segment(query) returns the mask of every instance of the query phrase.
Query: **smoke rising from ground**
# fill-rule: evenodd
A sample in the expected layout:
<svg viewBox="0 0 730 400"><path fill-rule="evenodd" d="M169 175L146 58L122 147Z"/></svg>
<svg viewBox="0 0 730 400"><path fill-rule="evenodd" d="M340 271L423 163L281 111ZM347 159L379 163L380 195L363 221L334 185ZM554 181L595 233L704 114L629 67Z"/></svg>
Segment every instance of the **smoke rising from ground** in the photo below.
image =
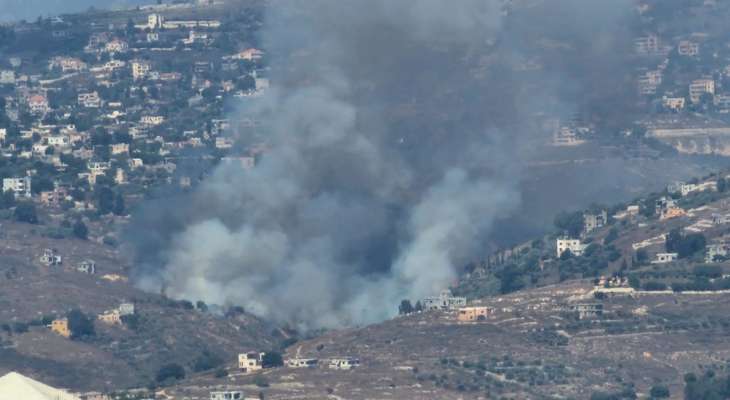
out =
<svg viewBox="0 0 730 400"><path fill-rule="evenodd" d="M262 141L268 146L255 169L244 171L233 165L221 165L192 193L151 202L137 216L129 236L135 246L136 280L141 287L156 291L163 286L171 297L242 306L257 315L303 328L333 327L374 322L392 316L401 298L419 299L449 287L465 264L485 254L485 243L500 230L494 223L519 207L521 174L534 146L535 134L524 120L536 110L530 105L536 97L549 97L549 93L528 93L509 65L519 58L517 38L527 30L506 24L500 1L468 0L457 1L307 1L301 10L286 2L271 7L262 40L272 57L272 88L260 99L248 101L232 118L249 118L263 122L263 127L238 137L240 147ZM560 71L550 71L551 82L560 79Z"/></svg>

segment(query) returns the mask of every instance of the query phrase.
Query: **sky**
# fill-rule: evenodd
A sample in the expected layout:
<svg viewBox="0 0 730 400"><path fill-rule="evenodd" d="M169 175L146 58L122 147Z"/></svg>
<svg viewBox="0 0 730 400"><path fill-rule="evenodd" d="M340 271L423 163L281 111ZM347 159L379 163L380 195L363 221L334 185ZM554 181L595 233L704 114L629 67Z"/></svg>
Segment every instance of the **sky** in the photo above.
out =
<svg viewBox="0 0 730 400"><path fill-rule="evenodd" d="M70 13L84 11L93 6L98 9L109 9L133 6L150 3L150 0L106 0L102 1L96 0L0 0L0 21L7 22L18 21L23 19L28 20L33 20L40 16L46 17L66 13Z"/></svg>

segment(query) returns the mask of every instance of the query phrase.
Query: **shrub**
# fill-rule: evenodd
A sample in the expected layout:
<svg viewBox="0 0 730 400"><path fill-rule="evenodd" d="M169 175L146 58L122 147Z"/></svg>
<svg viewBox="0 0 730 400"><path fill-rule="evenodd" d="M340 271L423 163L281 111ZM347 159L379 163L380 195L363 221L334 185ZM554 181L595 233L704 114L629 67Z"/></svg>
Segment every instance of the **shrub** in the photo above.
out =
<svg viewBox="0 0 730 400"><path fill-rule="evenodd" d="M156 375L155 380L159 383L164 382L170 380L179 380L185 378L185 371L183 367L178 364L174 363L170 363L163 366L159 369Z"/></svg>
<svg viewBox="0 0 730 400"><path fill-rule="evenodd" d="M95 336L95 331L93 321L80 310L78 309L74 309L67 314L68 323L71 334L71 339L75 340L87 337Z"/></svg>

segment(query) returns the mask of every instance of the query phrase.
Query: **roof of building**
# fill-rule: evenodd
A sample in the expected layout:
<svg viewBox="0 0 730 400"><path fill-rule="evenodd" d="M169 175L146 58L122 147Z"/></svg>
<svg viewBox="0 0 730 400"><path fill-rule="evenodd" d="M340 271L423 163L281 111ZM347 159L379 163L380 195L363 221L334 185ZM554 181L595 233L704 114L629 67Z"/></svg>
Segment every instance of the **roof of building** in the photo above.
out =
<svg viewBox="0 0 730 400"><path fill-rule="evenodd" d="M39 382L15 372L11 372L0 378L0 400L78 400L78 398L62 390L57 389Z"/></svg>

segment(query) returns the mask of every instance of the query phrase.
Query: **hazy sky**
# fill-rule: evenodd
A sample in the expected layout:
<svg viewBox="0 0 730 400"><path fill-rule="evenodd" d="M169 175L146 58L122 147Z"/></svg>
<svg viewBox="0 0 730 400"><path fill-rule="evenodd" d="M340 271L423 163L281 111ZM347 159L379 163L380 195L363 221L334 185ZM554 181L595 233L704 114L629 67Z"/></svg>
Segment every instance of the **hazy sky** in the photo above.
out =
<svg viewBox="0 0 730 400"><path fill-rule="evenodd" d="M82 11L87 9L92 6L98 8L102 8L106 9L124 6L128 6L153 3L153 0L46 0L0 0L0 21L16 21L21 19L32 20L36 18L40 15L45 16Z"/></svg>

